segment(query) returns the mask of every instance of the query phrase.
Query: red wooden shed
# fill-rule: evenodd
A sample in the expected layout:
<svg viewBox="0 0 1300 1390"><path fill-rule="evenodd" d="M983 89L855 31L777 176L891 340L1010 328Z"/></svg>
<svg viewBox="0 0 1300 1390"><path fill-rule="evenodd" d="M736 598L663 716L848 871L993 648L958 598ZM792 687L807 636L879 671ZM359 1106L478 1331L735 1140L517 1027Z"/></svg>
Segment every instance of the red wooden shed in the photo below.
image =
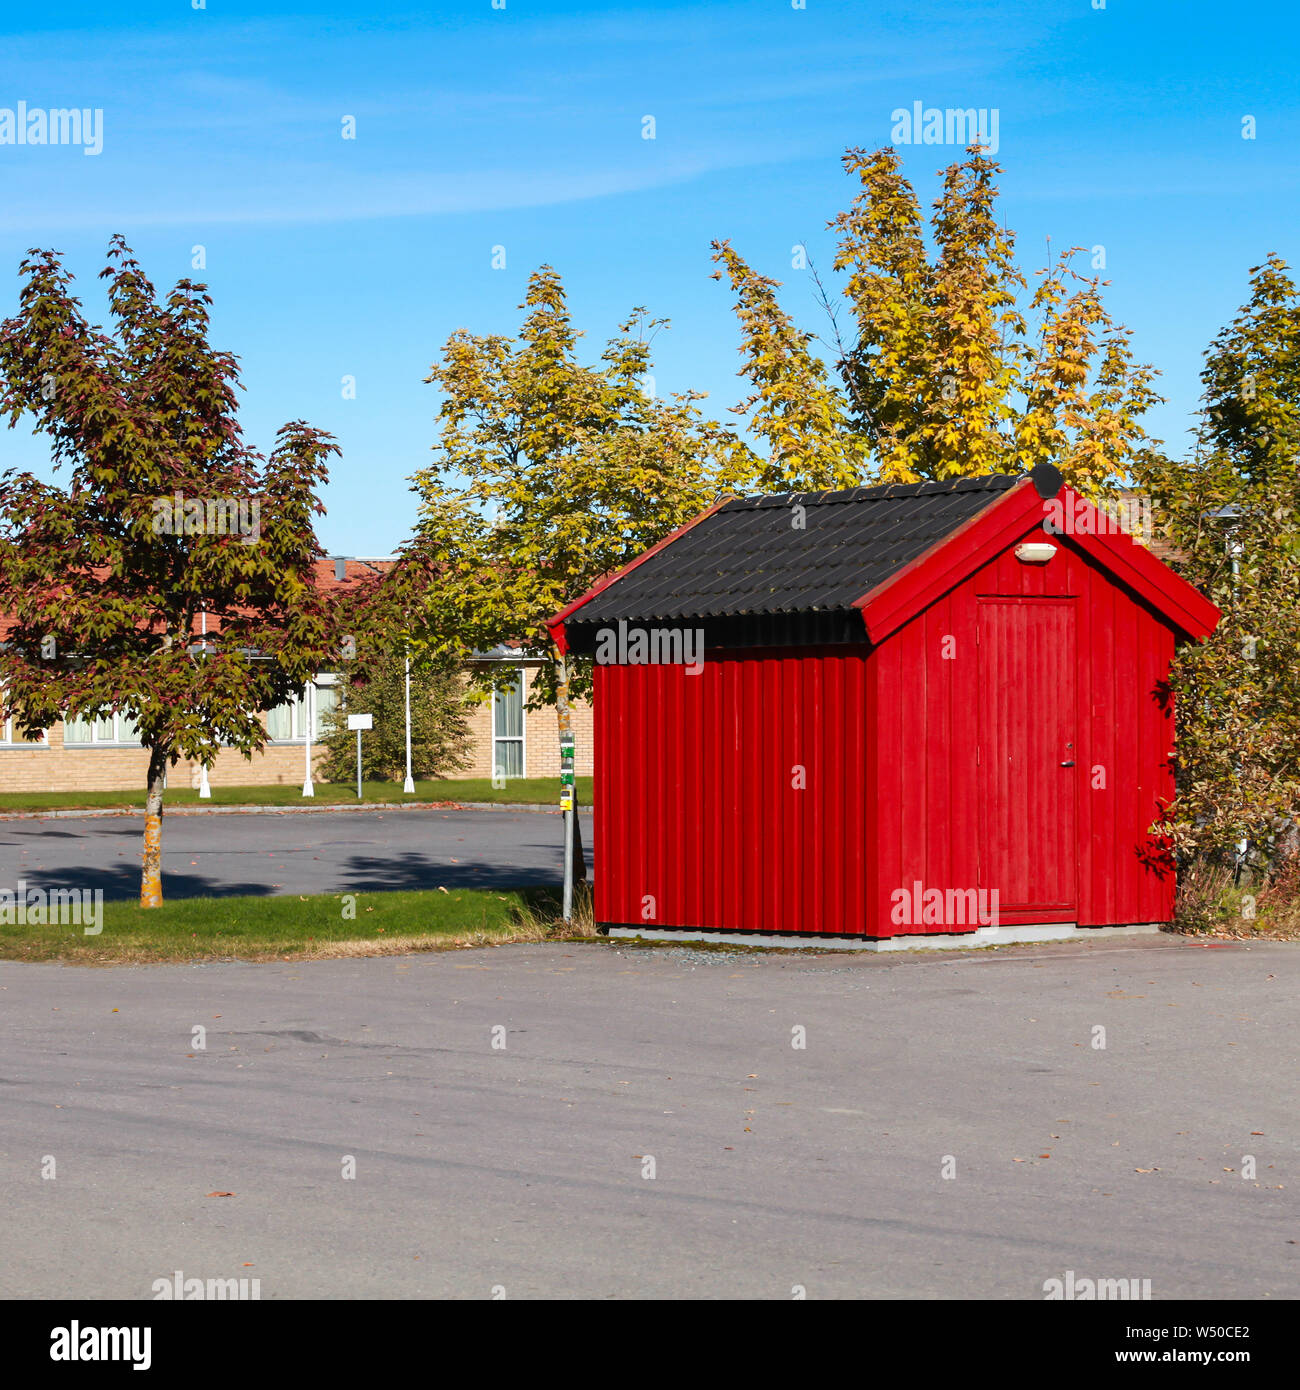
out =
<svg viewBox="0 0 1300 1390"><path fill-rule="evenodd" d="M1212 633L1219 610L1046 467L1031 474L720 502L553 618L551 632L569 651L594 654L596 919L618 933L745 933L884 948L1056 937L1085 928L1149 929L1172 918L1174 875L1151 826L1172 794L1173 709L1166 678L1176 643Z"/></svg>

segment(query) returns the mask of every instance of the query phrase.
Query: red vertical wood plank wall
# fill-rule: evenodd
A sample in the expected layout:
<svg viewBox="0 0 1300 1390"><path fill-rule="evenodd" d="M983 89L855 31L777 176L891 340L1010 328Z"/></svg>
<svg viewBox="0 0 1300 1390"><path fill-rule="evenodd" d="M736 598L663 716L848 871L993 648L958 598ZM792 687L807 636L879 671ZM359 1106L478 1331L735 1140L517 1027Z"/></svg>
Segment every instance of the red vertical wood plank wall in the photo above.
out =
<svg viewBox="0 0 1300 1390"><path fill-rule="evenodd" d="M596 918L606 923L736 930L862 933L865 929L867 734L867 648L837 648L710 654L700 675L691 675L681 666L596 666Z"/></svg>
<svg viewBox="0 0 1300 1390"><path fill-rule="evenodd" d="M672 665L596 667L596 915L600 922L637 926L876 935L949 930L949 926L891 922L892 894L919 881L927 888L966 890L979 886L982 814L979 769L990 718L1013 718L1016 709L993 710L978 678L980 597L1072 598L1076 639L1075 864L1048 866L1053 877L1077 883L1077 921L1082 925L1169 920L1172 914L1172 876L1151 862L1148 828L1171 793L1172 719L1156 696L1174 652L1174 634L1166 623L1117 584L1066 537L1052 536L1059 553L1046 565L1023 565L1007 550L874 648L850 646L709 653L700 675ZM1034 718L1036 688L1058 677L1026 651L1015 654L1014 684L1024 692L1019 717Z"/></svg>

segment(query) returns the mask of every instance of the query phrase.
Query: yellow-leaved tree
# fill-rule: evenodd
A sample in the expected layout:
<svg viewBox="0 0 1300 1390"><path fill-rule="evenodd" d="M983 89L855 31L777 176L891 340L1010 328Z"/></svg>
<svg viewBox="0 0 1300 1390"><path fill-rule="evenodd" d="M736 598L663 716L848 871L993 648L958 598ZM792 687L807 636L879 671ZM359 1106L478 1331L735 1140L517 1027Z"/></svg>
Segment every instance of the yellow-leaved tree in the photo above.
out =
<svg viewBox="0 0 1300 1390"><path fill-rule="evenodd" d="M804 490L1023 471L1051 462L1084 494L1101 497L1149 443L1140 418L1160 398L1152 388L1154 369L1134 361L1127 329L1111 320L1102 298L1105 281L1076 269L1081 247L1050 257L1032 288L1015 261L1015 236L995 216L997 166L977 144L945 171L928 229L914 188L903 175L898 148L847 151L843 165L861 186L850 207L830 223L840 234L833 269L841 273L853 331L842 335L839 315L817 281L832 322L833 376L814 348L815 336L796 327L777 301L778 283L755 272L726 240L714 243L715 258L735 294L750 395L737 409L769 451L760 482L773 490Z"/></svg>
<svg viewBox="0 0 1300 1390"><path fill-rule="evenodd" d="M647 389L652 339L665 324L636 309L606 346L598 364L582 363L560 276L545 265L530 277L519 337L453 332L428 379L443 391L434 464L413 478L421 509L415 532L388 584L417 658L466 662L485 691L503 678L473 656L509 646L543 661L531 695L533 705L554 704L561 751L572 747L570 701L591 691L590 663L571 659L552 642L546 621L580 594L710 505L719 495L755 483L757 459L736 435L701 415L695 391L660 399ZM585 878L585 865L574 813L574 879Z"/></svg>

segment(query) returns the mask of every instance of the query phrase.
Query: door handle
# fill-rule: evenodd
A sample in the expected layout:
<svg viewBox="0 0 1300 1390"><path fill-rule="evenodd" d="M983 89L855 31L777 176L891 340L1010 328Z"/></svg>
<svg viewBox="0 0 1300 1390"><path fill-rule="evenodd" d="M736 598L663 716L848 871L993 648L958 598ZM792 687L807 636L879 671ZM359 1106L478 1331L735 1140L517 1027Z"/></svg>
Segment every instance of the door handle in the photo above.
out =
<svg viewBox="0 0 1300 1390"><path fill-rule="evenodd" d="M1075 766L1075 762L1072 759L1068 761L1062 761L1060 764L1061 767L1071 767Z"/></svg>

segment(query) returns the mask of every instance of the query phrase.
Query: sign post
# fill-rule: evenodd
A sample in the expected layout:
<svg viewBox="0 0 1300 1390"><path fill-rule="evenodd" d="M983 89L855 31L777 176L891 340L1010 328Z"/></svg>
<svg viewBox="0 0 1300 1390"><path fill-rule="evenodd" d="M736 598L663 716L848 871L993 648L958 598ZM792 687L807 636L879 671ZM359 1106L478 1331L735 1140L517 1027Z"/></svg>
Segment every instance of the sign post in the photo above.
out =
<svg viewBox="0 0 1300 1390"><path fill-rule="evenodd" d="M373 716L369 713L363 714L349 714L348 719L348 729L356 731L357 738L356 761L356 778L357 798L362 799L362 742L361 735L363 730L373 729Z"/></svg>
<svg viewBox="0 0 1300 1390"><path fill-rule="evenodd" d="M573 878L574 823L575 813L574 744L572 731L566 731L561 736L560 808L564 816L564 871L562 905L563 920L567 923L571 921L573 908L574 883Z"/></svg>

